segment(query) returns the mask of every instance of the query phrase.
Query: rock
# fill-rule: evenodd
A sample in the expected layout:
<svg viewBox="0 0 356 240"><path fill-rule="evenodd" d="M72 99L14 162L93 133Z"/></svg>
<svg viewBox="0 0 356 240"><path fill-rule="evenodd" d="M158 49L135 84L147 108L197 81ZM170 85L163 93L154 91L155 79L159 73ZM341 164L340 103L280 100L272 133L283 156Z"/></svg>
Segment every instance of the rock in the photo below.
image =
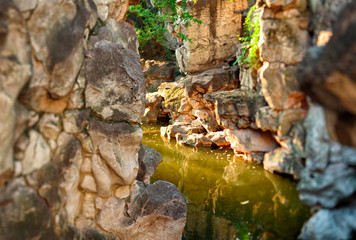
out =
<svg viewBox="0 0 356 240"><path fill-rule="evenodd" d="M160 115L161 111L157 110L152 110L148 108L146 108L145 112L141 121L143 122L141 123L153 123L157 122Z"/></svg>
<svg viewBox="0 0 356 240"><path fill-rule="evenodd" d="M300 159L296 158L298 157L293 154L293 151L285 149L286 148L278 148L270 152L265 154L263 163L264 169L265 169L271 172L275 172L279 173L292 175L295 179L300 179L301 172L304 168L302 164Z"/></svg>
<svg viewBox="0 0 356 240"><path fill-rule="evenodd" d="M182 100L184 97L184 91L180 84L176 82L166 83L166 82L161 84L158 88L158 92L164 99L163 106L164 112L165 110L169 113L169 117L174 120L179 114L178 113L179 108L180 109Z"/></svg>
<svg viewBox="0 0 356 240"><path fill-rule="evenodd" d="M39 131L40 131L44 138L45 137L47 139L56 140L58 136L62 129L61 128L61 120L59 116L52 114L44 114L41 118L38 124Z"/></svg>
<svg viewBox="0 0 356 240"><path fill-rule="evenodd" d="M323 109L319 106L314 105L310 109L304 124L307 132L305 145L306 147L306 168L303 170L301 179L298 185L301 200L310 206L319 205L328 208L333 208L344 199L350 197L356 190L356 177L355 170L352 166L356 166L356 149L336 143L330 140L327 130L325 117L323 113Z"/></svg>
<svg viewBox="0 0 356 240"><path fill-rule="evenodd" d="M146 86L150 91L157 90L157 89L161 83L165 82L170 82L174 81L175 75L176 64L173 62L162 62L154 60L149 60L144 62L143 70L146 82Z"/></svg>
<svg viewBox="0 0 356 240"><path fill-rule="evenodd" d="M122 187L118 187L115 191L114 195L119 199L124 199L129 197L130 195L130 186L120 186Z"/></svg>
<svg viewBox="0 0 356 240"><path fill-rule="evenodd" d="M41 134L34 130L29 131L30 140L29 138L29 144L26 149L25 151L23 161L22 159L23 174L27 174L31 172L36 169L40 168L50 161L51 157L51 154L50 149L47 143Z"/></svg>
<svg viewBox="0 0 356 240"><path fill-rule="evenodd" d="M231 61L234 57L236 44L238 43L238 39L235 35L242 29L242 15L241 11L247 9L247 1L235 1L231 2L222 0L217 1L201 2L198 1L194 4L188 5L189 13L201 20L202 24L195 23L191 22L191 26L186 27L184 23L181 24L182 32L185 33L187 38L192 39L192 42L185 41L183 46L182 46L176 50L177 63L182 71L191 73L195 72L199 72L223 65L227 65L225 61Z"/></svg>
<svg viewBox="0 0 356 240"><path fill-rule="evenodd" d="M321 209L306 222L302 229L299 239L305 240L338 239L351 239L354 237L354 233L356 229L356 225L354 220L356 217L356 209L353 207L343 207L345 208L334 209L336 210Z"/></svg>
<svg viewBox="0 0 356 240"><path fill-rule="evenodd" d="M36 7L38 0L31 0L27 1L17 0L13 0L14 3L18 9L22 12L30 11L34 9Z"/></svg>
<svg viewBox="0 0 356 240"><path fill-rule="evenodd" d="M83 37L84 31L89 15L88 10L83 6L77 5L73 2L60 2L56 0L51 2L45 1L39 1L31 17L28 22L28 29L34 54L37 61L34 65L34 75L31 81L28 91L32 91L32 89L41 88L45 90L41 92L42 96L49 94L52 98L56 100L66 96L71 91L79 72L83 58ZM28 102L33 109L43 109L41 102L37 102L34 97ZM48 12L49 8L53 11ZM31 98L31 94L28 96Z"/></svg>
<svg viewBox="0 0 356 240"><path fill-rule="evenodd" d="M96 3L98 15L101 20L105 22L108 18L112 18L119 22L125 19L125 16L128 10L129 4L129 0L92 0Z"/></svg>
<svg viewBox="0 0 356 240"><path fill-rule="evenodd" d="M193 134L195 133L187 135L188 134L177 134L176 136L176 140L178 144L193 147L211 147L212 145L212 141L207 137L203 134Z"/></svg>
<svg viewBox="0 0 356 240"><path fill-rule="evenodd" d="M63 126L64 130L68 133L74 134L78 134L84 130L88 125L89 123L90 109L86 109L84 110L75 110L65 111L63 115Z"/></svg>
<svg viewBox="0 0 356 240"><path fill-rule="evenodd" d="M346 145L356 147L356 127L354 123L356 118L356 99L354 94L355 88L355 73L352 69L355 67L355 62L349 60L355 58L356 54L355 48L356 44L356 37L352 34L356 21L353 17L356 12L356 4L352 1L341 14L333 29L333 36L326 46L323 48L318 56L313 56L309 54L302 63L298 77L303 90L315 101L329 109L327 126L331 135L332 139ZM331 8L338 8L340 7L330 3ZM341 1L342 6L346 1Z"/></svg>
<svg viewBox="0 0 356 240"><path fill-rule="evenodd" d="M176 122L175 124L171 125L170 124L167 128L161 127L161 134L162 136L166 136L170 139L171 138L176 138L176 136L178 133L182 134L186 134L201 133L205 130L199 123L198 126L194 126L191 124L187 124ZM194 122L193 120L192 123Z"/></svg>
<svg viewBox="0 0 356 240"><path fill-rule="evenodd" d="M94 148L98 150L102 158L114 172L122 181L122 185L130 185L136 179L139 167L138 158L138 153L142 139L142 129L138 126L133 126L128 123L123 122L111 123L102 122L91 118L88 131L94 146Z"/></svg>
<svg viewBox="0 0 356 240"><path fill-rule="evenodd" d="M202 127L203 126L207 132L212 132L217 131L221 128L220 127L216 119L214 112L210 111L210 110L206 108L204 109L195 110L193 114L197 117L197 121L199 121Z"/></svg>
<svg viewBox="0 0 356 240"><path fill-rule="evenodd" d="M146 99L145 104L146 108L152 109L153 110L157 110L161 108L162 108L162 104L164 100L164 98L160 93L156 92L152 93L147 93L146 95Z"/></svg>
<svg viewBox="0 0 356 240"><path fill-rule="evenodd" d="M226 133L223 131L220 131L216 132L212 132L207 134L206 137L210 139L213 143L214 144L219 147L230 147L230 141L229 143L226 139Z"/></svg>
<svg viewBox="0 0 356 240"><path fill-rule="evenodd" d="M150 178L155 172L158 165L162 162L162 158L159 152L145 145L141 144L141 147L138 154L139 154L138 161L139 159L139 166L140 166L137 177L136 179L145 183L148 184L150 183Z"/></svg>
<svg viewBox="0 0 356 240"><path fill-rule="evenodd" d="M255 75L257 74L253 74L254 70L250 68L241 68L240 70L240 74L239 76L241 88L243 90L255 90L257 86L257 78Z"/></svg>
<svg viewBox="0 0 356 240"><path fill-rule="evenodd" d="M88 58L85 61L85 68L87 80L87 87L85 93L86 106L91 108L100 116L104 119L109 120L121 121L140 122L144 112L145 90L143 74L139 62L139 56L135 53L124 48L121 44L116 44L103 40L96 43L93 49L89 50L87 53ZM97 68L98 65L104 64L106 68Z"/></svg>
<svg viewBox="0 0 356 240"><path fill-rule="evenodd" d="M199 74L191 76L184 79L184 87L185 93L188 97L191 104L193 108L198 109L209 107L207 103L203 96L207 93L215 92L221 90L230 90L235 89L239 86L238 77L238 69L234 68L228 71L224 69L218 68L220 69L211 69Z"/></svg>
<svg viewBox="0 0 356 240"><path fill-rule="evenodd" d="M64 207L66 211L68 223L74 223L77 216L78 216L80 209L81 192L79 190L80 176L80 172L79 170L83 160L80 142L71 135L63 132L59 136L57 142L58 142L58 146L52 159L52 161L56 167L59 175L57 180L59 183L59 185L62 191L61 194L66 200Z"/></svg>
<svg viewBox="0 0 356 240"><path fill-rule="evenodd" d="M93 193L97 192L96 188L96 184L94 178L90 175L84 175L83 179L80 185L81 189L85 192L93 192Z"/></svg>
<svg viewBox="0 0 356 240"><path fill-rule="evenodd" d="M287 67L283 64L279 63L271 63L265 62L262 68L260 76L262 88L262 92L269 106L273 109L282 110L291 108L305 101L305 94L300 91L299 84L295 76L296 74L296 67L292 66Z"/></svg>
<svg viewBox="0 0 356 240"><path fill-rule="evenodd" d="M256 114L256 123L257 127L264 131L278 132L277 131L278 126L277 121L279 114L278 116L278 111L274 110L270 107L269 106L265 106L260 108L259 108Z"/></svg>
<svg viewBox="0 0 356 240"><path fill-rule="evenodd" d="M249 127L255 120L255 116L258 109L266 105L264 98L258 93L254 91L246 91L239 89L229 91L219 91L214 93L206 94L204 97L205 99L214 105L217 122L224 128L230 129L243 128Z"/></svg>
<svg viewBox="0 0 356 240"><path fill-rule="evenodd" d="M304 109L292 108L294 109L289 109L279 113L278 120L277 119L278 123L277 134L279 136L283 136L287 135L287 134L291 128L293 123L300 120L305 118L307 113L308 112Z"/></svg>
<svg viewBox="0 0 356 240"><path fill-rule="evenodd" d="M13 168L13 153L12 146L15 135L15 125L16 121L15 108L15 102L22 88L30 78L31 74L31 60L30 56L31 50L29 46L29 38L26 31L26 25L19 11L11 1L4 0L0 7L0 20L1 24L0 31L0 99L0 105L2 112L0 119L0 140L1 144L0 149L0 182L12 176Z"/></svg>
<svg viewBox="0 0 356 240"><path fill-rule="evenodd" d="M0 202L3 203L0 207L0 234L3 239L32 239L36 238L49 239L60 239L55 233L51 213L44 200L42 200L34 190L26 186L24 179L19 178L9 182L7 186L0 189Z"/></svg>
<svg viewBox="0 0 356 240"><path fill-rule="evenodd" d="M263 19L261 22L261 32L263 33L262 40L260 44L260 57L265 61L271 63L283 63L287 65L292 64L297 64L301 62L306 52L306 47L308 44L309 39L307 30L308 22L302 19L296 18L288 18L286 19Z"/></svg>
<svg viewBox="0 0 356 240"><path fill-rule="evenodd" d="M248 153L251 152L268 152L272 151L278 147L278 145L270 133L249 129L241 129L237 130L225 129L226 137L230 143L232 149L236 152Z"/></svg>
<svg viewBox="0 0 356 240"><path fill-rule="evenodd" d="M80 71L79 76L78 76L74 85L72 91L69 96L68 101L67 110L69 110L80 109L84 107L84 92L86 81L83 68Z"/></svg>
<svg viewBox="0 0 356 240"><path fill-rule="evenodd" d="M84 159L80 168L80 172L83 173L91 173L92 171L91 163L91 159L87 158L84 158Z"/></svg>
<svg viewBox="0 0 356 240"><path fill-rule="evenodd" d="M82 205L82 213L86 218L90 219L94 219L96 215L95 202L95 194L89 193L85 193L84 195L84 199Z"/></svg>

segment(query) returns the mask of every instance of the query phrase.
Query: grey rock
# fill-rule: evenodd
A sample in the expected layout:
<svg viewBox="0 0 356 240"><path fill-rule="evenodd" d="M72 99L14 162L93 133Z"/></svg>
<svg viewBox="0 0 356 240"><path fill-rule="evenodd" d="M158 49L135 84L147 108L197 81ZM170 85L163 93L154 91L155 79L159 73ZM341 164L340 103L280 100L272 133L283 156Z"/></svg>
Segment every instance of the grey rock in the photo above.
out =
<svg viewBox="0 0 356 240"><path fill-rule="evenodd" d="M299 239L304 240L315 240L350 239L354 239L355 235L354 234L356 230L356 207L346 207L342 208L333 210L322 209L320 210L306 222L302 229Z"/></svg>
<svg viewBox="0 0 356 240"><path fill-rule="evenodd" d="M160 154L156 150L149 147L145 145L141 144L141 147L138 153L139 154L138 158L139 162L139 169L138 174L136 179L144 182L147 184L149 184L150 177L154 174L158 165L162 162L162 158Z"/></svg>
<svg viewBox="0 0 356 240"><path fill-rule="evenodd" d="M14 240L19 239L30 240L35 238L42 239L52 239L54 240L59 239L54 232L54 228L50 211L45 202L38 195L34 190L26 186L24 179L16 179L9 182L7 186L0 189L0 202L2 203L0 207L0 230L1 238L9 240Z"/></svg>
<svg viewBox="0 0 356 240"><path fill-rule="evenodd" d="M87 81L87 87L85 93L86 106L91 108L104 119L109 120L121 121L140 122L144 113L145 105L145 84L143 75L139 61L139 55L125 48L121 45L102 40L96 43L93 48L87 52L87 58L85 61L85 69ZM99 68L97 66L104 66Z"/></svg>

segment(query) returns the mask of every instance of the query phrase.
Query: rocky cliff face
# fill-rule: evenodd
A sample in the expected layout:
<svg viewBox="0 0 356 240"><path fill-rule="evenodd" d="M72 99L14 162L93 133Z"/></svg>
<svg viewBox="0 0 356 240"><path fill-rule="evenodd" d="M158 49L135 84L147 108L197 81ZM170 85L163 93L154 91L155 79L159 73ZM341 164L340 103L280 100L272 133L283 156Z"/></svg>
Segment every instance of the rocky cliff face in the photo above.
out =
<svg viewBox="0 0 356 240"><path fill-rule="evenodd" d="M129 4L128 0L101 1L97 0L77 1L5 0L0 2L0 106L4 111L0 118L0 235L5 239L91 239L95 238L112 239L180 239L185 222L186 212L185 200L173 184L161 181L149 186L149 180L161 159L157 152L141 144L142 134L140 124L145 108L145 82L138 53L138 43L134 28L124 20Z"/></svg>

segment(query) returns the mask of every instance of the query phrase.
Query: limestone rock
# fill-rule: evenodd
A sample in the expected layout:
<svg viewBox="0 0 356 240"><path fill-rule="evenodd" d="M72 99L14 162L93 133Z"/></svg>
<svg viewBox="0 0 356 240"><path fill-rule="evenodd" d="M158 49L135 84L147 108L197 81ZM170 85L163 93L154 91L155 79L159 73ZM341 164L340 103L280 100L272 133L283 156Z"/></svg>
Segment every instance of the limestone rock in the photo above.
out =
<svg viewBox="0 0 356 240"><path fill-rule="evenodd" d="M311 240L334 239L352 239L354 236L354 232L356 229L355 219L356 217L356 211L355 207L346 207L333 210L324 209L320 210L306 222L302 229L299 239L306 240Z"/></svg>
<svg viewBox="0 0 356 240"><path fill-rule="evenodd" d="M272 63L282 62L288 65L291 64L297 64L301 62L306 52L306 47L309 41L307 28L308 24L308 21L303 21L302 19L294 18L289 18L287 19L264 19L261 22L261 32L263 33L260 50L260 55L263 60Z"/></svg>
<svg viewBox="0 0 356 240"><path fill-rule="evenodd" d="M287 135L287 134L291 128L293 123L306 117L307 111L303 109L300 109L296 108L294 109L289 109L284 111L279 114L278 119L278 123L277 134L278 136L282 136Z"/></svg>
<svg viewBox="0 0 356 240"><path fill-rule="evenodd" d="M80 71L79 76L78 76L74 85L72 91L69 96L68 101L67 110L69 110L80 109L84 107L84 92L86 81L83 68Z"/></svg>
<svg viewBox="0 0 356 240"><path fill-rule="evenodd" d="M256 114L256 123L257 127L264 131L268 131L275 132L277 131L278 124L277 126L278 112L278 111L273 110L272 108L268 106L264 106L259 109L258 110Z"/></svg>
<svg viewBox="0 0 356 240"><path fill-rule="evenodd" d="M83 201L82 209L82 213L85 217L90 219L94 219L96 215L95 204L95 194L89 193L85 193Z"/></svg>
<svg viewBox="0 0 356 240"><path fill-rule="evenodd" d="M270 152L265 154L263 163L264 169L269 170L267 171L292 175L295 179L299 179L302 171L304 167L303 166L300 160L293 154L292 150L288 150L284 148L278 148Z"/></svg>
<svg viewBox="0 0 356 240"><path fill-rule="evenodd" d="M166 82L170 82L174 81L175 75L176 64L173 62L162 62L153 60L149 60L144 63L143 70L146 82L146 88L150 89L151 90L156 90L161 83Z"/></svg>
<svg viewBox="0 0 356 240"><path fill-rule="evenodd" d="M212 132L217 131L221 128L220 127L216 119L214 112L210 111L210 110L206 108L204 109L195 110L193 114L197 117L197 122L198 120L203 127L204 127L207 132Z"/></svg>
<svg viewBox="0 0 356 240"><path fill-rule="evenodd" d="M231 1L219 0L215 1L198 1L194 4L189 5L189 12L203 22L200 24L191 22L191 26L186 28L184 23L181 24L182 32L186 34L187 38L193 39L191 43L187 41L181 47L176 50L177 63L182 71L191 73L195 72L199 72L226 64L224 61L231 61L234 57L236 44L238 43L238 39L235 35L242 29L242 14L240 12L247 9L247 1Z"/></svg>
<svg viewBox="0 0 356 240"><path fill-rule="evenodd" d="M47 139L56 140L58 136L62 129L61 128L61 120L59 117L59 116L52 114L44 114L41 118L38 124L38 126L39 130L43 136L44 137Z"/></svg>
<svg viewBox="0 0 356 240"><path fill-rule="evenodd" d="M106 21L109 17L114 19L118 22L119 22L125 19L125 16L128 10L129 4L129 0L94 0L95 4L97 5L97 9L99 18L103 21Z"/></svg>
<svg viewBox="0 0 356 240"><path fill-rule="evenodd" d="M85 61L85 67L87 82L87 87L85 93L86 106L92 108L98 115L107 120L140 122L144 112L145 90L143 74L139 62L139 56L135 53L124 48L121 44L116 44L103 40L96 43L93 49L89 50L87 53L88 58ZM97 68L98 65L105 64L104 68Z"/></svg>
<svg viewBox="0 0 356 240"><path fill-rule="evenodd" d="M38 0L30 0L26 1L18 0L13 0L14 3L18 9L22 12L24 12L32 10L36 7Z"/></svg>
<svg viewBox="0 0 356 240"><path fill-rule="evenodd" d="M140 168L139 169L138 174L136 179L144 182L147 184L149 184L150 177L154 174L158 165L158 164L162 162L162 158L161 156L156 150L149 147L145 145L141 144L141 147L138 153L139 155L138 159Z"/></svg>
<svg viewBox="0 0 356 240"><path fill-rule="evenodd" d="M121 186L119 187L115 190L115 191L114 195L119 199L124 199L129 197L130 195L130 186Z"/></svg>
<svg viewBox="0 0 356 240"><path fill-rule="evenodd" d="M355 170L352 166L356 166L356 149L336 143L331 140L327 132L325 117L323 113L323 109L319 106L314 106L310 109L304 125L307 131L306 142L306 167L302 173L301 181L298 186L301 200L310 205L320 205L327 208L335 207L339 202L353 194L356 190L356 177Z"/></svg>
<svg viewBox="0 0 356 240"><path fill-rule="evenodd" d="M304 91L308 93L312 99L329 109L327 124L332 139L346 145L356 147L356 128L355 124L356 114L356 99L354 93L356 88L355 77L356 75L354 70L355 62L349 60L355 58L356 54L355 48L356 44L356 38L353 34L354 25L356 24L354 17L356 12L356 3L352 1L340 15L333 29L333 36L326 46L322 48L320 53L315 56L311 54L306 58L302 64L300 73L298 77ZM332 8L339 8L338 4L333 4L328 1ZM341 1L342 6L347 1Z"/></svg>
<svg viewBox="0 0 356 240"><path fill-rule="evenodd" d="M141 121L143 122L141 123L153 123L157 122L161 112L160 110L152 110L148 108L147 107Z"/></svg>
<svg viewBox="0 0 356 240"><path fill-rule="evenodd" d="M168 112L171 119L174 119L179 115L178 112L182 104L182 100L185 96L184 95L184 91L182 87L179 83L175 82L166 82L161 84L158 88L158 93L164 98L163 107L164 111Z"/></svg>
<svg viewBox="0 0 356 240"><path fill-rule="evenodd" d="M29 133L30 138L29 140L30 144L27 147L25 151L23 161L22 159L23 170L23 174L27 174L33 171L33 170L41 168L44 165L50 161L51 155L50 149L47 143L41 134L34 130L31 130Z"/></svg>
<svg viewBox="0 0 356 240"><path fill-rule="evenodd" d="M191 104L195 109L205 108L208 107L203 96L204 94L209 93L215 92L221 90L229 90L236 89L239 85L237 73L237 69L233 69L229 71L220 68L208 70L202 73L188 77L184 81L184 85L185 93L188 97Z"/></svg>
<svg viewBox="0 0 356 240"><path fill-rule="evenodd" d="M226 133L223 131L219 131L217 132L213 132L209 133L206 135L213 143L214 144L219 147L230 147L230 143L226 140Z"/></svg>
<svg viewBox="0 0 356 240"><path fill-rule="evenodd" d="M261 79L262 91L265 98L269 106L273 109L278 109L280 110L287 109L302 103L305 99L305 94L300 91L299 84L295 76L296 74L296 67L292 66L287 67L283 64L277 63L271 63L265 62L261 71Z"/></svg>
<svg viewBox="0 0 356 240"><path fill-rule="evenodd" d="M64 112L63 121L63 126L64 130L68 133L75 134L77 134L83 131L88 125L89 121L90 109L87 109L83 110L76 110L66 111Z"/></svg>
<svg viewBox="0 0 356 240"><path fill-rule="evenodd" d="M258 109L266 105L264 98L258 93L254 91L246 91L239 89L235 90L229 91L219 91L214 93L206 94L205 99L213 104L216 111L216 116L218 124L221 126L228 129L245 128L251 126L251 123L255 121L255 116Z"/></svg>
<svg viewBox="0 0 356 240"><path fill-rule="evenodd" d="M81 189L86 192L93 192L93 193L97 192L96 188L96 184L94 178L90 175L84 175L83 179L80 185Z"/></svg>
<svg viewBox="0 0 356 240"><path fill-rule="evenodd" d="M210 147L212 146L212 142L208 137L203 134L193 134L195 133L187 135L188 134L178 134L176 135L176 139L178 144L193 147Z"/></svg>
<svg viewBox="0 0 356 240"><path fill-rule="evenodd" d="M142 133L142 129L138 126L133 126L128 123L123 122L115 123L108 123L99 121L93 118L90 122L88 131L89 133L95 149L98 149L101 156L114 172L121 178L123 185L128 185L134 182L137 175L139 167L138 158L138 153L143 134Z"/></svg>
<svg viewBox="0 0 356 240"><path fill-rule="evenodd" d="M272 151L278 147L278 145L270 133L249 129L241 129L237 130L225 129L225 132L227 136L227 140L231 143L231 148L236 152L248 153L251 152L268 152Z"/></svg>
<svg viewBox="0 0 356 240"><path fill-rule="evenodd" d="M164 97L159 93L157 92L153 92L155 93L147 93L146 95L146 99L145 104L146 108L152 109L153 110L157 110L161 108L162 106L162 102L164 101Z"/></svg>
<svg viewBox="0 0 356 240"><path fill-rule="evenodd" d="M34 190L26 186L24 179L16 179L9 182L7 186L0 189L0 203L7 203L0 206L0 234L3 239L32 239L36 238L49 239L60 239L54 232L54 228L51 213L45 202L38 195Z"/></svg>

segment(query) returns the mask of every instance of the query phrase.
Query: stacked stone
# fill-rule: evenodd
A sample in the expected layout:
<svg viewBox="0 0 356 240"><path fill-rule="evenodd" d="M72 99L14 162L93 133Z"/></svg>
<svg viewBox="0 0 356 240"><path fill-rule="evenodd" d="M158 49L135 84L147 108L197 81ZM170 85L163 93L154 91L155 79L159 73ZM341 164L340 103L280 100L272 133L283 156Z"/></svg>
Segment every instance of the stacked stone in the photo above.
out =
<svg viewBox="0 0 356 240"><path fill-rule="evenodd" d="M9 182L0 191L0 235L6 239L70 239L79 238L88 239L97 234L111 234L113 239L180 239L185 224L186 210L185 200L174 185L163 181L150 185L149 181L161 159L157 151L141 145L142 131L140 124L145 108L145 83L138 53L138 42L134 28L124 20L129 4L129 0L91 1L32 0L16 1L5 0L0 2L0 81L0 105L5 111L0 118L1 141L0 152L0 183Z"/></svg>

